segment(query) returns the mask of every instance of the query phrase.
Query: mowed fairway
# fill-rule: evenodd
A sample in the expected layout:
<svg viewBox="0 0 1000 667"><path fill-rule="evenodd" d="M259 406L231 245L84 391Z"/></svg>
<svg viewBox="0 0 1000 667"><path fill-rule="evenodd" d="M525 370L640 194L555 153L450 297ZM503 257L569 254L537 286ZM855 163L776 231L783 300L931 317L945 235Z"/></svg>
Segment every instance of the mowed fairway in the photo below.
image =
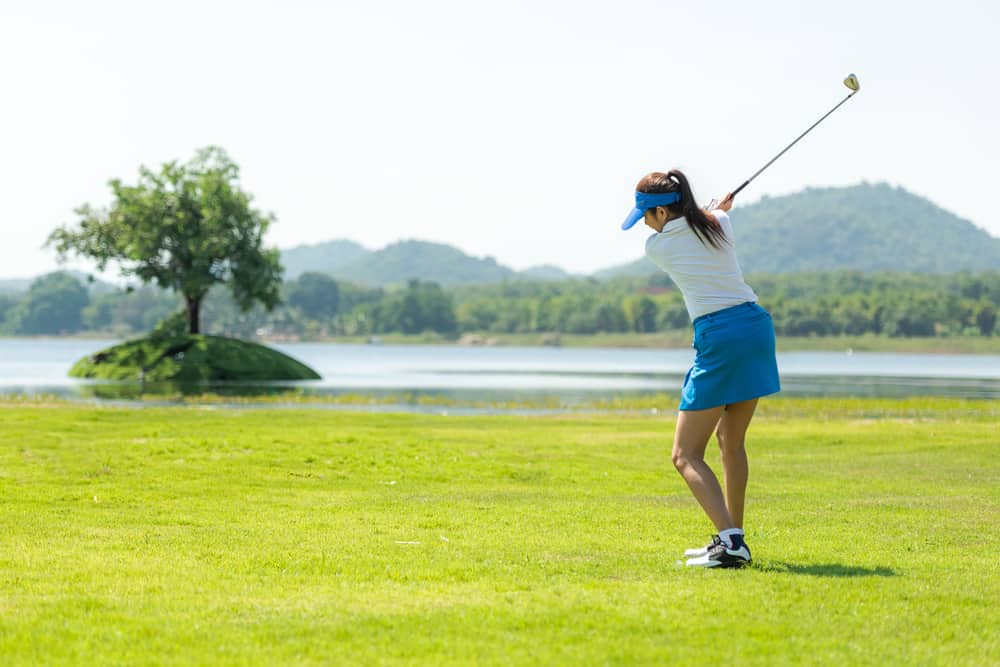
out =
<svg viewBox="0 0 1000 667"><path fill-rule="evenodd" d="M756 565L743 571L698 571L677 564L684 549L704 543L713 531L669 462L673 416L603 414L550 417L469 417L365 414L322 410L118 409L60 405L0 406L0 661L4 664L713 664L1000 664L1000 433L997 402L877 402L777 401L756 420L750 431L751 470L747 530ZM709 463L719 463L713 441Z"/></svg>

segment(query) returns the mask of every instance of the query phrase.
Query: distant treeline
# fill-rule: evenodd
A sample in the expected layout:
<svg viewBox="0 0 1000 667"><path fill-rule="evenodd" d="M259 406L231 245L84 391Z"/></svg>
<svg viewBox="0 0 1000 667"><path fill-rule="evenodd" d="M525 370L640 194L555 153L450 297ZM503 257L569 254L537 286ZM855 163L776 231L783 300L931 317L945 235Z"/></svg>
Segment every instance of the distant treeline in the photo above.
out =
<svg viewBox="0 0 1000 667"><path fill-rule="evenodd" d="M241 336L283 336L312 339L334 336L433 332L451 338L467 332L496 333L569 333L573 334L647 332L685 329L691 326L681 295L664 275L599 281L591 279L556 282L515 282L444 289L434 283L417 281L392 289L362 287L318 273L307 273L283 284L284 303L269 313L259 307L242 314L223 289L210 293L203 307L203 332ZM814 336L875 334L893 337L986 336L999 334L997 313L1000 302L1000 272L948 274L839 272L750 276L749 281L772 314L778 335ZM124 337L146 333L182 308L177 296L149 287L124 290L97 289L68 274L59 272L37 278L23 294L0 294L0 333L11 335L98 333Z"/></svg>

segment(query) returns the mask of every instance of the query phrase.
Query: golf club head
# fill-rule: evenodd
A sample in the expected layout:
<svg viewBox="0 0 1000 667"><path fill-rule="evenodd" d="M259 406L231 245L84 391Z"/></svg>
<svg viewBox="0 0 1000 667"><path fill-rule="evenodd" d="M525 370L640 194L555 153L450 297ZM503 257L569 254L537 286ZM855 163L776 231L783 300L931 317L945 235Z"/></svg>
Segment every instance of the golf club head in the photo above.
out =
<svg viewBox="0 0 1000 667"><path fill-rule="evenodd" d="M844 85L854 92L856 92L860 89L860 85L858 80L854 73L850 73L844 80Z"/></svg>

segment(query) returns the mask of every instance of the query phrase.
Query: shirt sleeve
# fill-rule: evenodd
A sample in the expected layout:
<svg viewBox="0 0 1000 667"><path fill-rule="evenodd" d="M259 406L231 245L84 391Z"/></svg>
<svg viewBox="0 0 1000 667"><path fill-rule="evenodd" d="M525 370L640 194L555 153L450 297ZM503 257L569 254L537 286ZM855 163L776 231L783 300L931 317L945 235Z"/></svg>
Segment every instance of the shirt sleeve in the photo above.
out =
<svg viewBox="0 0 1000 667"><path fill-rule="evenodd" d="M720 209L714 209L712 212L726 236L729 240L733 238L733 227L730 218L726 212Z"/></svg>

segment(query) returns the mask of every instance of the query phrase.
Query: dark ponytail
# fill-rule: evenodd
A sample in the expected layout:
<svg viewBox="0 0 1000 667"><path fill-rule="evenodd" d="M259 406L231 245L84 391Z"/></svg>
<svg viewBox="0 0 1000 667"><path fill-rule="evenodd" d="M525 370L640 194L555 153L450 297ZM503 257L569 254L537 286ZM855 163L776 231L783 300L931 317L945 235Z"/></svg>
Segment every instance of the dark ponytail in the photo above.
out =
<svg viewBox="0 0 1000 667"><path fill-rule="evenodd" d="M636 187L637 191L653 194L676 192L680 194L681 200L664 208L674 214L683 216L690 228L702 243L718 249L727 241L725 234L719 225L709 217L705 211L698 207L686 177L680 170L671 170L665 174L657 172L652 173L642 178Z"/></svg>

